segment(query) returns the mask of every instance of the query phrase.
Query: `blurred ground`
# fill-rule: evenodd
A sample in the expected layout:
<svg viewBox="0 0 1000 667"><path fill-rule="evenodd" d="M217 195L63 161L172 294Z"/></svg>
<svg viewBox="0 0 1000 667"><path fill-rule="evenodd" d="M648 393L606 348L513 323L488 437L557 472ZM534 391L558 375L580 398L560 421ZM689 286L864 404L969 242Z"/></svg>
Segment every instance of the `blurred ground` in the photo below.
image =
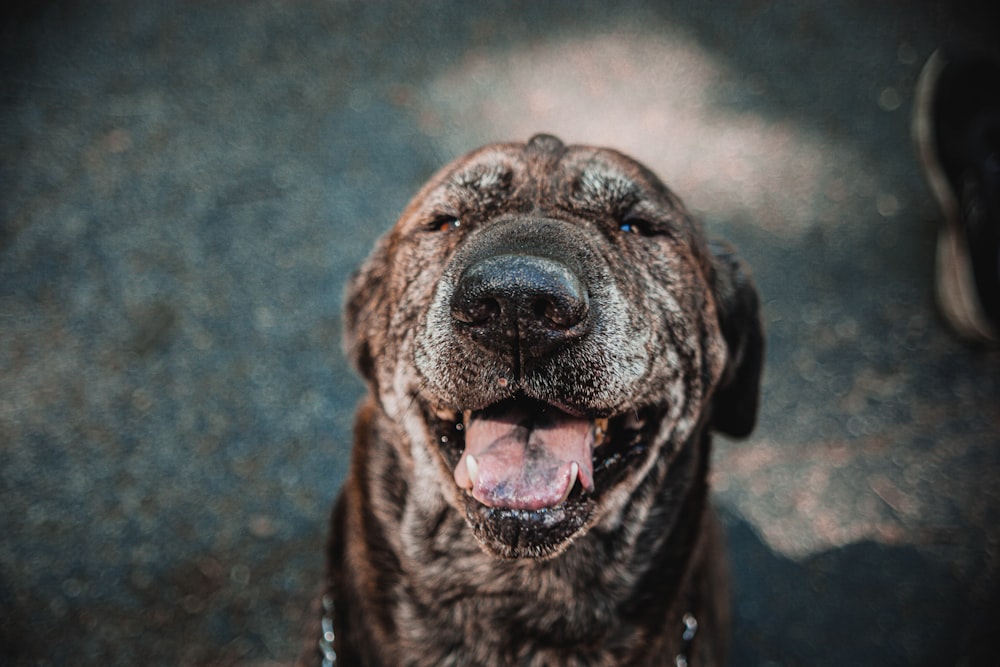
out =
<svg viewBox="0 0 1000 667"><path fill-rule="evenodd" d="M431 170L477 144L549 130L572 142L615 145L652 165L716 235L734 241L754 269L765 304L769 351L760 428L748 442L718 442L713 483L727 523L735 581L735 665L987 665L1000 647L1000 355L963 346L938 321L930 295L936 209L921 179L907 135L914 84L922 62L945 39L988 41L998 16L987 4L912 2L681 2L379 2L45 3L4 10L0 101L0 661L5 665L206 665L287 663L297 652L308 602L320 578L326 515L347 463L351 414L362 389L339 353L341 284Z"/></svg>

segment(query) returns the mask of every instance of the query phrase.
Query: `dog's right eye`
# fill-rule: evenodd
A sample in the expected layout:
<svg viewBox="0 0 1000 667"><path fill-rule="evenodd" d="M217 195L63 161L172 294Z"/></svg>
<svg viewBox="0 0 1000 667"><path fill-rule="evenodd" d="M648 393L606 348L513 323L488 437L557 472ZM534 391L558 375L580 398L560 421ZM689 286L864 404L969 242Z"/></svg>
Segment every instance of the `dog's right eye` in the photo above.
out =
<svg viewBox="0 0 1000 667"><path fill-rule="evenodd" d="M461 221L458 217L449 215L441 215L436 217L428 223L427 228L429 231L442 232L452 231L461 227Z"/></svg>

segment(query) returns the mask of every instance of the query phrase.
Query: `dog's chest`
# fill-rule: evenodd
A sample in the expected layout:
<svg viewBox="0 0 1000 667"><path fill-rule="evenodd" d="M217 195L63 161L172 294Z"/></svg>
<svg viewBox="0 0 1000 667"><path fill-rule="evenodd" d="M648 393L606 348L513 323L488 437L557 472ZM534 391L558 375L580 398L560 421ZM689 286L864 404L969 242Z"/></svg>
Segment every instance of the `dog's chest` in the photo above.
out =
<svg viewBox="0 0 1000 667"><path fill-rule="evenodd" d="M661 637L650 638L647 634L628 627L605 628L595 638L564 642L558 641L558 632L540 639L546 629L540 627L528 628L497 618L466 617L464 621L448 626L425 624L411 626L400 633L400 652L395 663L412 667L429 667L478 665L484 667L618 667L622 665L675 667L679 647L665 646Z"/></svg>
<svg viewBox="0 0 1000 667"><path fill-rule="evenodd" d="M641 657L651 648L648 628L626 622L619 611L621 593L613 583L624 584L625 577L615 577L610 568L601 573L598 568L568 573L550 564L527 568L525 563L505 563L486 556L479 551L457 557L423 560L423 573L412 579L394 613L401 663L415 667L448 665L602 666L627 664L672 665L672 660L650 661Z"/></svg>
<svg viewBox="0 0 1000 667"><path fill-rule="evenodd" d="M569 615L578 618L568 619L554 608L544 608L529 604L520 607L511 599L501 601L477 599L454 603L444 613L433 615L415 608L401 613L406 620L399 627L401 663L415 667L454 665L568 667L622 665L624 643L630 646L629 653L642 645L641 638L628 628L613 626L599 627L591 618L586 626L568 627L574 622L579 622L579 613Z"/></svg>

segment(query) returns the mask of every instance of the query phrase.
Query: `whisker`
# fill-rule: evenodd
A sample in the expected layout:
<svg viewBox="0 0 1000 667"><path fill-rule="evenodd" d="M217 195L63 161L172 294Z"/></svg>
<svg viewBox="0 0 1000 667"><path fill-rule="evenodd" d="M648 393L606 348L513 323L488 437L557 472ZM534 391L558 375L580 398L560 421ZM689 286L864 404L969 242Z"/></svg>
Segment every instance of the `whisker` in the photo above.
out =
<svg viewBox="0 0 1000 667"><path fill-rule="evenodd" d="M407 414L412 409L419 396L427 386L427 381L422 378L420 384L414 392L410 394L408 403L402 415L397 417L397 424L401 425L400 421L406 413Z"/></svg>

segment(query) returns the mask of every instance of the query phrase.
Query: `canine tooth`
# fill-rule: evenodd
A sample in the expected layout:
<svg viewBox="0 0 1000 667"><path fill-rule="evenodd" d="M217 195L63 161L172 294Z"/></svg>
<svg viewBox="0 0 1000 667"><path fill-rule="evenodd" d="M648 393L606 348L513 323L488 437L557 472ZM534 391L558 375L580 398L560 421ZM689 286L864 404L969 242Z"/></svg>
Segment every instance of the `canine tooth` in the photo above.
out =
<svg viewBox="0 0 1000 667"><path fill-rule="evenodd" d="M465 462L470 480L470 488L474 488L478 479L478 463L474 456L467 453Z"/></svg>
<svg viewBox="0 0 1000 667"><path fill-rule="evenodd" d="M472 410L465 410L462 414L462 422L467 428L471 419Z"/></svg>
<svg viewBox="0 0 1000 667"><path fill-rule="evenodd" d="M570 478L563 495L558 504L565 502L568 498L576 484L579 473L579 465L575 461L571 463Z"/></svg>
<svg viewBox="0 0 1000 667"><path fill-rule="evenodd" d="M601 444L604 438L607 433L609 420L606 418L598 418L594 420L594 439L595 445Z"/></svg>

